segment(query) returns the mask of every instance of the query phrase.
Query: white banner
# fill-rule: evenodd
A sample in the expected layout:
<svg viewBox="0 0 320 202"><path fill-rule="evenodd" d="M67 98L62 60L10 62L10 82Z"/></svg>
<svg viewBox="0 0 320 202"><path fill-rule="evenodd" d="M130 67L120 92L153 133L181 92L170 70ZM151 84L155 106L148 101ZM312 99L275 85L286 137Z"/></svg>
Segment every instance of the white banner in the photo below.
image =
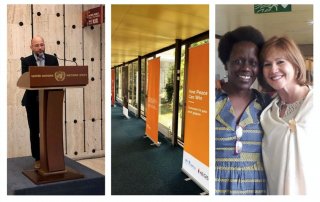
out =
<svg viewBox="0 0 320 202"><path fill-rule="evenodd" d="M123 107L123 113L128 119L128 109L125 107Z"/></svg>
<svg viewBox="0 0 320 202"><path fill-rule="evenodd" d="M183 162L182 167L188 176L193 178L196 182L197 181L199 186L203 186L201 187L204 188L209 192L209 167L204 164L185 151L183 151Z"/></svg>

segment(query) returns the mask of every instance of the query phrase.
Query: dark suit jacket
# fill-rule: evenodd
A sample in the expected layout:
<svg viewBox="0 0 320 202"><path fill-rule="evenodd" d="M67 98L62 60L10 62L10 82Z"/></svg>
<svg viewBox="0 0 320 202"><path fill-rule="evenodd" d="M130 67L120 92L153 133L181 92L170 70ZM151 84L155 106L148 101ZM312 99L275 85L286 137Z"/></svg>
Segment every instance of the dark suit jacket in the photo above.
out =
<svg viewBox="0 0 320 202"><path fill-rule="evenodd" d="M38 103L37 99L38 95L38 91L36 90L26 90L22 100L22 106L28 106L37 105ZM30 55L30 56L23 58L21 58L22 74L29 71L29 66L37 66L37 63L35 58L34 55ZM51 55L45 54L45 66L60 66L56 57Z"/></svg>

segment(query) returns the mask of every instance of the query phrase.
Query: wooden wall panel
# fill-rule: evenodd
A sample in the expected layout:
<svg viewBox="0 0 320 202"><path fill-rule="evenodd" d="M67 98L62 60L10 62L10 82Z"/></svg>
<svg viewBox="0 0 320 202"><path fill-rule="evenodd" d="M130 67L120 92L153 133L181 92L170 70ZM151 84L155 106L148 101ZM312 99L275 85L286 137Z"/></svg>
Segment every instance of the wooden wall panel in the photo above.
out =
<svg viewBox="0 0 320 202"><path fill-rule="evenodd" d="M73 159L78 159L85 158L84 147L84 135L83 137L84 129L84 124L81 120L81 122L77 122L76 124L72 122L68 122L66 125L67 129L67 149L65 153L66 156ZM71 136L71 134L74 134L74 136ZM71 141L69 138L69 137L72 139ZM77 152L77 155L74 153Z"/></svg>
<svg viewBox="0 0 320 202"><path fill-rule="evenodd" d="M18 88L17 85L18 78L21 76L21 72L20 70L21 66L21 62L20 59L8 59L7 62L7 105L14 106L16 107L17 112L21 110L17 108L25 108L21 106L21 101L24 94L25 90ZM8 113L8 117L10 115L12 115Z"/></svg>
<svg viewBox="0 0 320 202"><path fill-rule="evenodd" d="M63 36L64 32L63 19L63 5L33 5L33 26L34 36L38 35L44 38L46 53L53 55L55 52L59 58L62 58L64 54ZM59 60L59 65L63 65L63 61ZM39 11L41 14L39 17L37 14ZM56 13L57 15L58 12L61 16L57 17ZM60 45L57 44L57 41L60 41Z"/></svg>
<svg viewBox="0 0 320 202"><path fill-rule="evenodd" d="M22 27L18 24L8 24L7 27L7 58L10 59L19 59L19 61L21 57L25 57L31 55L32 53L31 48L30 50L31 40L31 26L26 24L25 23ZM21 63L20 66L18 69L21 69ZM21 75L21 70L20 73Z"/></svg>
<svg viewBox="0 0 320 202"><path fill-rule="evenodd" d="M84 7L84 11L87 10L101 6L101 4L85 4Z"/></svg>
<svg viewBox="0 0 320 202"><path fill-rule="evenodd" d="M86 148L85 148L87 156L94 156L98 155L99 157L99 151L101 151L101 128L101 120L97 120L93 122L91 121L86 121L85 123L85 127L86 133L85 138ZM96 151L94 152L93 153L93 148ZM86 131L90 131L90 133L88 132Z"/></svg>
<svg viewBox="0 0 320 202"><path fill-rule="evenodd" d="M89 83L85 88L85 120L90 120L94 118L97 120L101 119L101 91L100 68L100 25L95 25L93 30L91 27L85 27L84 30L84 61L85 65L88 65L88 69ZM91 61L91 58L94 58L94 61ZM94 78L94 81L91 79Z"/></svg>
<svg viewBox="0 0 320 202"><path fill-rule="evenodd" d="M16 84L18 80L21 75L21 62L20 58L25 57L30 55L32 51L30 50L31 30L31 26L29 25L20 26L16 24L8 24L7 39L7 45L8 49L7 54L7 85L8 83L7 90L8 94L7 99L7 104L10 105L21 106L21 101L23 94L26 90L19 89Z"/></svg>
<svg viewBox="0 0 320 202"><path fill-rule="evenodd" d="M66 137L67 145L66 156L73 159L78 159L85 158L84 149L84 132L83 99L83 88L65 90L66 92L66 110L67 132ZM82 29L81 25L82 13L82 5L65 5L65 58L68 60L72 60L75 58L78 65L82 65L83 58L82 51ZM65 65L71 66L75 66L75 63L66 61ZM75 119L78 123L73 123Z"/></svg>
<svg viewBox="0 0 320 202"><path fill-rule="evenodd" d="M104 32L105 28L105 24L102 24L102 39L101 41L102 45L102 49L101 54L102 52L101 59L101 77L102 91L101 95L102 97L103 102L105 99L105 81L106 79L105 68L106 70L105 65L105 30ZM105 111L103 109L102 111L102 117L104 117L104 115ZM111 81L110 78L107 80L110 81L109 83L111 83ZM108 97L110 97L109 95Z"/></svg>
<svg viewBox="0 0 320 202"><path fill-rule="evenodd" d="M8 5L7 8L7 53L8 59L20 59L20 57L24 57L30 55L32 51L30 50L31 38L31 5ZM22 21L23 26L18 25Z"/></svg>
<svg viewBox="0 0 320 202"><path fill-rule="evenodd" d="M84 47L88 48L87 50L92 50L89 52L85 49L84 54L84 63L89 65L89 78L90 76L89 84L85 90L85 119L86 129L85 127L86 135L86 139L85 137L86 145L86 154L94 156L104 156L104 150L101 150L101 109L101 87L100 72L101 68L100 59L100 47L101 42L100 37L100 33L101 25L95 25L93 30L89 27L84 27ZM84 5L84 10L98 7L101 5ZM89 121L93 118L95 118L95 122ZM94 62L91 62L91 58L95 58ZM92 77L94 77L95 81L91 81ZM91 152L95 148L95 153ZM88 93L88 92L90 92L90 97Z"/></svg>
<svg viewBox="0 0 320 202"><path fill-rule="evenodd" d="M102 148L105 150L105 113L105 99L106 101L105 92L105 84L106 80L105 67L105 24L104 22L101 26L102 32L102 52L101 59L102 63L101 70L102 68L101 75L101 80L102 90L101 94L102 104L102 118L101 116L102 122ZM110 96L106 97L108 98L109 97L110 99ZM109 83L111 83L110 81Z"/></svg>
<svg viewBox="0 0 320 202"><path fill-rule="evenodd" d="M22 75L20 70L21 64L20 59L9 59L7 63L8 64L7 69L7 157L9 158L19 156L24 156L31 155L30 143L29 132L25 107L21 106L21 100L25 91L18 88L16 85L18 78Z"/></svg>
<svg viewBox="0 0 320 202"><path fill-rule="evenodd" d="M71 60L75 57L78 65L82 65L82 30L81 25L82 9L82 5L66 5L65 8L65 40L66 51L65 56L67 60ZM72 122L72 124L75 119L79 122L83 122L84 119L83 114L83 89L68 89L66 95L66 107L67 115L66 122ZM75 66L76 64L72 62L69 62L65 65ZM75 29L71 26L76 25ZM81 134L76 134L79 135Z"/></svg>
<svg viewBox="0 0 320 202"><path fill-rule="evenodd" d="M19 24L19 22L23 22L25 26L26 25L31 25L31 5L29 4L22 5L16 4L8 4L7 7L7 23L10 24Z"/></svg>
<svg viewBox="0 0 320 202"><path fill-rule="evenodd" d="M92 119L93 118L97 120L101 120L101 82L99 78L93 81L89 80L89 84L85 87L85 120L87 121L91 121Z"/></svg>
<svg viewBox="0 0 320 202"><path fill-rule="evenodd" d="M18 110L17 107L18 106L10 105L7 108L8 119L7 122L7 158L10 158L23 156L27 156L31 155L30 139L26 113L25 107L20 106Z"/></svg>
<svg viewBox="0 0 320 202"><path fill-rule="evenodd" d="M76 88L74 89L68 89L66 92L66 110L67 114L66 115L66 119L67 123L71 122L73 123L75 119L78 122L83 122L84 118L83 111L83 88Z"/></svg>
<svg viewBox="0 0 320 202"><path fill-rule="evenodd" d="M84 27L84 48L85 46L84 53L84 63L89 66L89 74L90 78L93 77L97 77L99 80L100 76L100 42L101 44L100 37L100 29L101 25L96 25L92 27L95 29L91 29L91 27ZM90 61L93 57L94 61Z"/></svg>
<svg viewBox="0 0 320 202"><path fill-rule="evenodd" d="M112 136L108 135L107 142L108 143L106 143L105 132L105 126L106 122L104 117L102 120L102 149L104 150L106 149L106 145L107 145L107 148L109 148L111 147L108 147L109 144L109 146L111 145L110 143L111 139L110 137ZM104 108L103 109L104 111Z"/></svg>
<svg viewBox="0 0 320 202"><path fill-rule="evenodd" d="M65 5L65 47L66 53L65 51L66 59L71 61L74 57L75 58L78 65L83 65L82 44L82 29L81 25L82 13L82 5ZM71 66L76 65L75 63L71 62L66 62L66 65L70 65ZM75 28L72 28L74 24Z"/></svg>
<svg viewBox="0 0 320 202"><path fill-rule="evenodd" d="M29 56L31 53L30 47L31 33L31 5L7 5L7 156L8 158L20 156L26 156L31 154L29 132L29 128L27 122L26 112L25 107L21 106L21 101L25 90L19 89L16 85L17 81L21 75L21 62L19 58ZM18 24L22 22L22 27Z"/></svg>

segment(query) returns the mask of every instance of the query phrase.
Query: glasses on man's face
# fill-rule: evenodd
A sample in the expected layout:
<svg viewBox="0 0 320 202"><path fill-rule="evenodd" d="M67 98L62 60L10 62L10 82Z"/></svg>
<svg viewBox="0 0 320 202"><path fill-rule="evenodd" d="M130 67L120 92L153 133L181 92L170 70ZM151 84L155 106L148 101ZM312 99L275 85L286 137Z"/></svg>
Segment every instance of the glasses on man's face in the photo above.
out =
<svg viewBox="0 0 320 202"><path fill-rule="evenodd" d="M241 136L242 138L243 132L243 128L239 125L237 125L236 128L236 138L235 153L236 155L240 154L242 151L243 146L241 141L240 140Z"/></svg>

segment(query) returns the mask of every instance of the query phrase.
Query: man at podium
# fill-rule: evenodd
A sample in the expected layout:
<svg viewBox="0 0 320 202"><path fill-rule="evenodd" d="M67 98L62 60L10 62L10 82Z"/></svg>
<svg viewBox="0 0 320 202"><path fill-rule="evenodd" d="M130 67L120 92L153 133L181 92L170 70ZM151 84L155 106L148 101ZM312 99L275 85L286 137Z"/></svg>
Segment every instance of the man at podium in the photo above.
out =
<svg viewBox="0 0 320 202"><path fill-rule="evenodd" d="M31 151L33 158L35 158L35 167L36 169L40 168L40 149L39 126L39 103L38 90L26 90L23 97L22 102L22 106L25 106L26 108L28 123L30 131L30 135ZM31 41L30 49L32 50L32 55L24 58L21 58L22 74L29 71L29 66L60 66L57 59L54 55L45 54L45 48L44 39L36 35Z"/></svg>

